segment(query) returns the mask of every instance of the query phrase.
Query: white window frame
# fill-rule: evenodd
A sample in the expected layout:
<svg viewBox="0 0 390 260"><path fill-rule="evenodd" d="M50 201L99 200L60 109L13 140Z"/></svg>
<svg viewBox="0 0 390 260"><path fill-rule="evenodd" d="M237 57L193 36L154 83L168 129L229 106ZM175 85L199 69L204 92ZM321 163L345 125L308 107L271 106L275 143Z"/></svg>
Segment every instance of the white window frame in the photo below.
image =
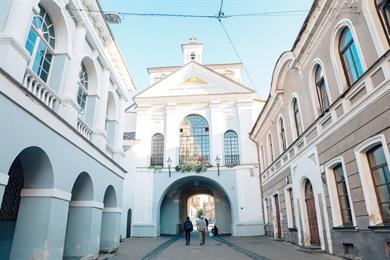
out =
<svg viewBox="0 0 390 260"><path fill-rule="evenodd" d="M338 193L336 185L336 182L334 174L334 169L337 165L341 164L344 174L346 186L347 190L348 198L350 205L352 221L352 225L356 227L356 218L350 188L348 177L343 157L338 157L329 161L324 165L326 178L326 182L327 184L330 202L333 227L343 226L343 222Z"/></svg>
<svg viewBox="0 0 390 260"><path fill-rule="evenodd" d="M390 157L388 148L385 136L382 134L370 138L364 141L359 145L355 149L355 155L362 187L367 210L369 218L369 225L372 226L383 224L383 221L379 206L378 205L378 201L375 189L369 164L368 159L366 152L378 144L382 145L386 160L389 167L390 167Z"/></svg>

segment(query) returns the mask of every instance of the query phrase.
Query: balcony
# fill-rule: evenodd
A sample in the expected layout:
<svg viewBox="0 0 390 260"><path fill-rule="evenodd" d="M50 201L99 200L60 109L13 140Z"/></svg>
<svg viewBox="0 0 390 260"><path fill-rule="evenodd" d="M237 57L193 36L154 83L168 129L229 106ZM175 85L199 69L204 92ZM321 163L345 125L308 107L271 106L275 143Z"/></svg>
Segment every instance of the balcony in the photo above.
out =
<svg viewBox="0 0 390 260"><path fill-rule="evenodd" d="M31 93L40 100L47 106L54 111L57 105L57 104L60 100L58 97L50 87L33 72L32 72L30 68L27 68L24 76L23 83L22 85Z"/></svg>

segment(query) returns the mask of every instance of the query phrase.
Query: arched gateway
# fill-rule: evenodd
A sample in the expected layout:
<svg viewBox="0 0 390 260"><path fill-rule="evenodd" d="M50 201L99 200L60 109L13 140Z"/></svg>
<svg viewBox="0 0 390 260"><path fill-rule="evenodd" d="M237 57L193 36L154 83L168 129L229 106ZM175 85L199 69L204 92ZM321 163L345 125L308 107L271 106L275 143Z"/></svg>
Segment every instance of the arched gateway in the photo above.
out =
<svg viewBox="0 0 390 260"><path fill-rule="evenodd" d="M189 205L188 201L192 196L202 194L208 195L214 198L215 219L213 221L218 227L220 234L232 234L232 216L230 199L220 184L209 178L201 176L188 176L180 179L171 184L162 195L159 206L159 233L163 235L170 235L179 233L182 229L181 225L188 214L189 208L188 210Z"/></svg>

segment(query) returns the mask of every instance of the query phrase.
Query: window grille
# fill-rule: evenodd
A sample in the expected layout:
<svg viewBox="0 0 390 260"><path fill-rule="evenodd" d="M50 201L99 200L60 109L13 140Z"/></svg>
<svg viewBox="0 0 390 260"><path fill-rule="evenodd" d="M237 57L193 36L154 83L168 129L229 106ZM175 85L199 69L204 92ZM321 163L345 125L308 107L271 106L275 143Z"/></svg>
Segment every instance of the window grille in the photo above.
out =
<svg viewBox="0 0 390 260"><path fill-rule="evenodd" d="M179 161L180 165L190 164L195 163L209 163L209 128L207 120L201 116L197 115L188 115L183 121L180 127L180 138Z"/></svg>
<svg viewBox="0 0 390 260"><path fill-rule="evenodd" d="M81 66L79 74L78 87L77 102L80 107L79 114L79 118L84 119L85 113L85 108L86 108L88 92L87 93L88 87L88 76L87 71L84 65L82 63Z"/></svg>
<svg viewBox="0 0 390 260"><path fill-rule="evenodd" d="M224 135L224 149L225 165L228 166L232 166L239 165L239 153L238 136L236 132L232 130L228 130Z"/></svg>
<svg viewBox="0 0 390 260"><path fill-rule="evenodd" d="M154 135L153 135L152 139L151 152L151 160L150 165L153 166L163 166L164 158L164 137L162 134L158 133Z"/></svg>

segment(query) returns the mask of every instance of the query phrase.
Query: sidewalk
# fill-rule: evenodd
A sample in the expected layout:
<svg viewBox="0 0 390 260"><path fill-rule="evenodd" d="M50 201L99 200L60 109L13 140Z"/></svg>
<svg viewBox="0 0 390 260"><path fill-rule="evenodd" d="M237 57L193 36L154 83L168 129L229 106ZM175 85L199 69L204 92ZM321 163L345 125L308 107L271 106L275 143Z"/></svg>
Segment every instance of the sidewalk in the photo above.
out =
<svg viewBox="0 0 390 260"><path fill-rule="evenodd" d="M149 238L129 238L124 240L124 242L121 242L118 254L113 257L114 260L136 260L140 259L153 250L171 238L172 237L168 237L162 236L163 237Z"/></svg>
<svg viewBox="0 0 390 260"><path fill-rule="evenodd" d="M322 253L307 253L298 251L298 247L292 244L282 241L276 241L266 236L244 237L230 237L222 237L227 241L232 243L237 246L241 247L264 257L268 259L277 260L287 259L290 260L301 260L305 259L316 260L339 260L341 259L328 254Z"/></svg>

